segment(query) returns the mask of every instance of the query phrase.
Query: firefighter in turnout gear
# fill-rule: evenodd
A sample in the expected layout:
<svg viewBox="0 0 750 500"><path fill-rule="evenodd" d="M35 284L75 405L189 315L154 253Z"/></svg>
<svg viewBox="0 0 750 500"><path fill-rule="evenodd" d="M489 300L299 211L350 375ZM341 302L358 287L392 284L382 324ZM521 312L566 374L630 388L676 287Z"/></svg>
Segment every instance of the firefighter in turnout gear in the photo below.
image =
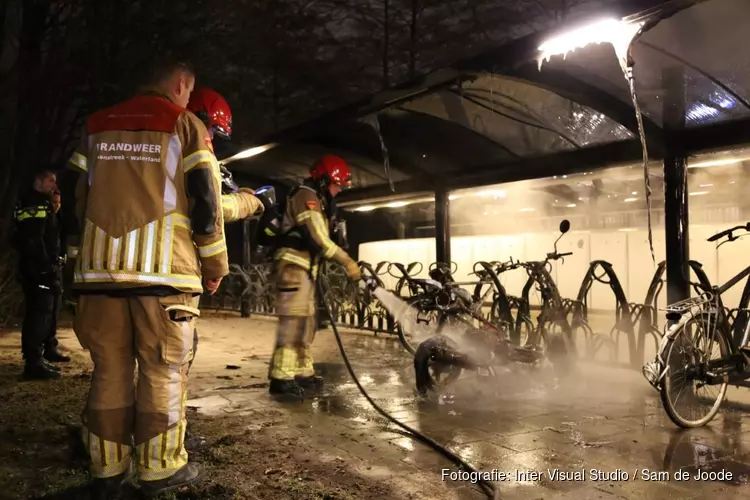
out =
<svg viewBox="0 0 750 500"><path fill-rule="evenodd" d="M271 394L303 396L306 389L317 389L323 381L315 375L310 349L315 334L316 292L316 279L321 259L331 260L344 266L349 279L358 280L361 276L357 263L340 247L331 240L329 224L333 199L343 189L351 186L351 173L345 161L337 156L327 155L319 159L310 171L310 177L289 193L284 212L279 247L275 255L276 312L279 318L276 343L269 370L270 388Z"/></svg>
<svg viewBox="0 0 750 500"><path fill-rule="evenodd" d="M232 112L226 100L219 94L211 89L203 88L196 88L191 94L187 109L193 112L205 125L212 141L216 138L224 140L230 140L232 131ZM219 166L222 183L222 211L225 223L248 219L254 219L260 217L264 210L263 204L255 197L252 189L239 187L233 180L230 172L224 166ZM197 351L198 339L197 329L194 333L194 356Z"/></svg>
<svg viewBox="0 0 750 500"><path fill-rule="evenodd" d="M19 264L20 278L25 300L25 313L22 326L22 351L25 362L25 367L23 375L25 379L55 379L60 377L59 368L50 363L67 362L71 359L59 352L54 334L56 330L56 318L55 309L61 288L60 270L61 260L60 226L52 202L52 196L56 189L56 174L50 171L43 171L36 175L32 189L22 195L18 201L14 214L14 245L19 254Z"/></svg>
<svg viewBox="0 0 750 500"><path fill-rule="evenodd" d="M184 445L188 368L194 354L193 335L199 313L198 300L204 289L213 294L229 271L221 202L221 179L206 126L186 108L195 80L194 72L181 62L163 61L153 67L144 91L130 100L92 115L87 121L84 135L69 164L77 176L75 209L78 228L70 228L69 245L76 256L73 287L80 295L73 328L82 346L90 351L94 366L90 391L83 417L83 438L91 459L92 490L95 498L115 498L131 467L135 466L141 490L148 494L163 493L194 482L202 476L202 467L189 461ZM134 383L136 361L138 366L137 388Z"/></svg>
<svg viewBox="0 0 750 500"><path fill-rule="evenodd" d="M232 132L232 112L227 102L219 93L207 88L197 88L192 93L187 108L199 117L207 127L211 139L217 138L230 141ZM239 187L233 182L230 171L221 166L223 184L222 207L225 222L231 222L259 217L263 211L263 204L255 197L252 189Z"/></svg>

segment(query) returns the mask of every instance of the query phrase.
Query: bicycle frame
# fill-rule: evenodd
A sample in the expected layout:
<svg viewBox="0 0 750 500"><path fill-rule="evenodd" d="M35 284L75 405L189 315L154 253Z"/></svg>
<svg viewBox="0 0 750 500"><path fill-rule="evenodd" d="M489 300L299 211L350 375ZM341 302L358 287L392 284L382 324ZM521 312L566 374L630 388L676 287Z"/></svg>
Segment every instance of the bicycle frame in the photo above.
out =
<svg viewBox="0 0 750 500"><path fill-rule="evenodd" d="M733 287L743 279L750 276L750 265L742 271L719 287L713 287L709 290L705 290L700 296L684 300L668 306L664 309L667 313L667 319L672 320L672 324L668 326L660 342L655 360L643 366L642 373L652 386L659 390L661 389L661 382L666 374L668 368L665 363L664 352L669 343L685 326L690 320L702 314L716 314L716 324L720 323L726 326L726 317L721 295ZM730 336L728 344L730 351L727 357L736 356L739 352L740 347L746 345L750 334L750 322L746 322L740 342L735 342L737 336L732 337L729 331L725 330L726 334ZM749 282L745 290L747 291L750 286Z"/></svg>

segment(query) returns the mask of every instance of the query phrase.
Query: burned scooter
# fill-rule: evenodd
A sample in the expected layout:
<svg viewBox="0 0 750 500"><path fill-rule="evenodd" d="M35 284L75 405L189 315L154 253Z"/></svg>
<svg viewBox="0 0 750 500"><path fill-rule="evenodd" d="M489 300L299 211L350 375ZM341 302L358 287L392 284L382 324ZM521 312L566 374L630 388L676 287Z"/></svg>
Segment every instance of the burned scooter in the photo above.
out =
<svg viewBox="0 0 750 500"><path fill-rule="evenodd" d="M463 370L479 371L494 374L493 368L514 363L535 365L548 358L558 373L568 372L574 357L574 350L570 344L569 333L565 328L546 331L533 342L520 346L511 341L509 334L512 325L494 324L484 317L481 311L481 304L474 304L464 298L442 305L436 302L432 307L438 309L440 317L436 334L420 344L415 354L414 362L417 390L422 395L438 390L457 380ZM554 243L554 251L548 254L544 260L521 263L529 275L536 275L542 270L549 276L547 269L551 260L559 260L572 253L558 253L557 242L570 228L570 222L564 219L560 225L560 235ZM438 293L453 286L448 280L433 286ZM459 298L468 294L454 294Z"/></svg>

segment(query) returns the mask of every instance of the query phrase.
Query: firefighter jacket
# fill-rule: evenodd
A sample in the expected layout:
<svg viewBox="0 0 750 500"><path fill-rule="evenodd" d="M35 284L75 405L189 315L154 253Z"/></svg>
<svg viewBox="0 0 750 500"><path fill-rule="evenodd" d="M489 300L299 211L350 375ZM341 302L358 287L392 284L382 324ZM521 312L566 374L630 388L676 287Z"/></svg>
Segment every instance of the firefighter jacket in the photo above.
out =
<svg viewBox="0 0 750 500"><path fill-rule="evenodd" d="M59 263L59 259L61 252L59 219L53 210L49 195L35 190L31 190L20 197L14 213L15 232L14 237L14 245L19 253L19 266L22 277L27 280L38 281L42 275L55 272Z"/></svg>
<svg viewBox="0 0 750 500"><path fill-rule="evenodd" d="M157 294L156 289L195 294L202 292L202 279L217 279L228 274L228 262L223 219L219 168L213 154L211 141L204 124L194 115L158 94L144 94L93 115L87 120L85 133L69 164L78 175L75 204L77 228L71 228L69 239L72 257L76 257L73 287L83 293L97 293L124 289L135 294Z"/></svg>
<svg viewBox="0 0 750 500"><path fill-rule="evenodd" d="M254 196L254 190L247 188L240 188L238 192L229 194L222 195L222 210L225 223L241 220L259 218L265 209L259 199Z"/></svg>
<svg viewBox="0 0 750 500"><path fill-rule="evenodd" d="M319 257L336 262L344 266L353 262L352 258L340 247L331 240L329 222L326 210L326 203L314 188L303 183L289 198L286 205L281 227L282 236L280 246L275 255L275 260L283 260L294 264L316 275Z"/></svg>

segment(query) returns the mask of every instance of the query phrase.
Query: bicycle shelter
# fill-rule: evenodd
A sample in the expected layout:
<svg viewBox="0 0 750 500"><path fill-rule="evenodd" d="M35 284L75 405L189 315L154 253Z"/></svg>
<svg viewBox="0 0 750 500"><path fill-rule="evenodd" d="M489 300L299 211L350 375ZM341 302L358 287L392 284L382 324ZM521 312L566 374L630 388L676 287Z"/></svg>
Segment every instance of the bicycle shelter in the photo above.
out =
<svg viewBox="0 0 750 500"><path fill-rule="evenodd" d="M268 137L249 147L251 153L229 164L238 179L269 179L287 186L304 178L313 159L324 152L339 154L352 165L355 188L340 195L339 206L348 210L359 226L394 226L393 234L380 239L414 237L418 228L414 218L426 216L437 262L451 262L452 237L460 229L453 219L461 190L534 179L549 179L547 191L560 199L559 216L547 225L550 229L564 216L595 229L594 218L615 203L604 196L589 196L562 180L593 179L594 190L605 168L626 166L633 173L643 172L637 115L623 73L611 44L597 42L539 64L541 43L568 27L561 24L544 31L523 34L489 52L480 54ZM690 230L689 199L701 193L717 207L728 198L717 182L704 192L689 192L688 177L711 166L750 165L739 149L750 143L750 74L741 36L744 21L750 17L750 3L743 0L621 0L608 11L613 18L648 16L654 21L632 46L636 91L642 112L643 130L649 154L651 202L664 208L652 223L664 227L663 249L666 259L667 301L673 302L689 296ZM628 192L644 191L643 181L611 187L619 203L628 202ZM737 219L750 214L743 200L733 200ZM643 196L637 199L645 212Z"/></svg>

